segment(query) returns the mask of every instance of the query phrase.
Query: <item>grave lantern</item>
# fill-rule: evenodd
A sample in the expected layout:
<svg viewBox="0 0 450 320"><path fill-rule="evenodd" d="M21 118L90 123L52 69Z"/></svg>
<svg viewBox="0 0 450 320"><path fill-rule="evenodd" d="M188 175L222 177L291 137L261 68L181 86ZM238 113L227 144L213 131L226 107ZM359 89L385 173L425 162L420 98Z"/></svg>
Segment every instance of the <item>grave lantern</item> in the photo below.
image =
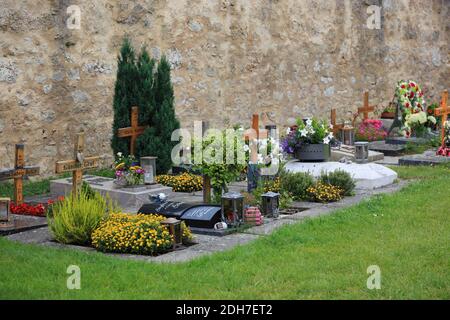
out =
<svg viewBox="0 0 450 320"><path fill-rule="evenodd" d="M354 131L354 127L349 124L350 123L345 123L343 127L340 130L340 140L343 144L348 145L354 145L354 140L355 135Z"/></svg>
<svg viewBox="0 0 450 320"><path fill-rule="evenodd" d="M369 143L367 142L355 142L355 162L358 163L364 163L368 162L369 154Z"/></svg>
<svg viewBox="0 0 450 320"><path fill-rule="evenodd" d="M142 157L140 158L140 162L141 166L145 172L144 175L144 183L147 184L155 184L156 170L156 161L157 157L153 157L147 156L149 157Z"/></svg>
<svg viewBox="0 0 450 320"><path fill-rule="evenodd" d="M172 235L173 239L173 249L175 249L181 246L182 244L182 232L181 221L177 219L173 218L167 218L161 222L161 225L166 226L169 230L170 235Z"/></svg>
<svg viewBox="0 0 450 320"><path fill-rule="evenodd" d="M278 193L272 192L270 191L261 195L262 212L265 216L274 218L278 218L279 214L279 200L280 194Z"/></svg>
<svg viewBox="0 0 450 320"><path fill-rule="evenodd" d="M230 192L222 195L221 199L222 205L222 220L230 226L234 227L238 226L243 220L243 203L244 197L240 193L236 192Z"/></svg>
<svg viewBox="0 0 450 320"><path fill-rule="evenodd" d="M9 216L10 202L10 198L0 198L0 222L9 222Z"/></svg>

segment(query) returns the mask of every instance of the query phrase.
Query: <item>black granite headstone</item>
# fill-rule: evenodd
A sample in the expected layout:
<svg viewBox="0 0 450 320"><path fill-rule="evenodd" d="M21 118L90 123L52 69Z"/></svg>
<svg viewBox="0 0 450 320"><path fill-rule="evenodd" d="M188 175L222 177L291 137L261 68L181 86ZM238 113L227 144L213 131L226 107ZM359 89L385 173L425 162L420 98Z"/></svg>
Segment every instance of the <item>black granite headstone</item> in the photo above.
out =
<svg viewBox="0 0 450 320"><path fill-rule="evenodd" d="M186 224L191 227L202 228L213 229L215 224L221 221L221 207L217 205L199 205L190 208L185 211L181 217L181 220L185 221Z"/></svg>
<svg viewBox="0 0 450 320"><path fill-rule="evenodd" d="M196 205L194 204L190 204L181 202L171 201L166 201L164 202L157 202L144 204L138 211L138 213L149 214L159 214L168 217L176 218L180 219L183 213L188 209Z"/></svg>

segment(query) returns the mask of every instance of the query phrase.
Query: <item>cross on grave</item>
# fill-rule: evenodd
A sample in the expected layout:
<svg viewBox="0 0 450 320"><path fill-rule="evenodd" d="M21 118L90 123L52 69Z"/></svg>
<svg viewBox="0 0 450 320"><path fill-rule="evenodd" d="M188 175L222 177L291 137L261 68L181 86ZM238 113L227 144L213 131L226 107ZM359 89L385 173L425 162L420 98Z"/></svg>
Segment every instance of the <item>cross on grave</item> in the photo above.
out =
<svg viewBox="0 0 450 320"><path fill-rule="evenodd" d="M450 108L448 105L448 92L446 89L442 94L441 102L441 106L440 107L435 109L434 112L434 116L439 117L437 116L442 116L441 125L442 145L444 148L445 146L445 124L450 113Z"/></svg>
<svg viewBox="0 0 450 320"><path fill-rule="evenodd" d="M369 95L368 91L365 91L364 95L364 99L363 103L364 103L363 107L359 107L357 110L357 114L355 116L353 120L352 125L355 126L356 119L362 112L363 114L363 119L366 120L368 119L369 112L373 112L375 110L375 106L369 106Z"/></svg>
<svg viewBox="0 0 450 320"><path fill-rule="evenodd" d="M332 131L334 136L337 137L337 135L339 132L344 126L344 124L336 124L336 109L332 109L331 112L331 125L333 126Z"/></svg>
<svg viewBox="0 0 450 320"><path fill-rule="evenodd" d="M72 193L75 197L79 192L82 185L82 174L83 170L92 169L98 167L99 156L86 157L86 159L83 154L84 146L84 133L77 134L77 139L75 143L74 154L74 160L57 161L55 171L57 173L72 172Z"/></svg>
<svg viewBox="0 0 450 320"><path fill-rule="evenodd" d="M15 144L15 162L14 169L8 169L0 171L0 181L5 180L14 179L14 200L17 205L23 204L23 176L34 176L39 175L40 168L37 166L25 166L24 151L24 144Z"/></svg>
<svg viewBox="0 0 450 320"><path fill-rule="evenodd" d="M130 142L130 154L134 156L135 150L135 145L137 137L143 134L145 130L148 126L139 126L138 123L138 118L139 110L137 106L133 107L132 106L131 117L131 127L122 128L118 129L118 137L121 138L131 137Z"/></svg>

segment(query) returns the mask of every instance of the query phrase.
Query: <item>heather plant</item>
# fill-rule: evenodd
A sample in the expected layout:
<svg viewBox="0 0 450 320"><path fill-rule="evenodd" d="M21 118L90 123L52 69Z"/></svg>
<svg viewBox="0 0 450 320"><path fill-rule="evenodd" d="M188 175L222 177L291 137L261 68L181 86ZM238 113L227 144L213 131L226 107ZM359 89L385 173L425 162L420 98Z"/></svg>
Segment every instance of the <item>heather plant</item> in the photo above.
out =
<svg viewBox="0 0 450 320"><path fill-rule="evenodd" d="M355 187L355 183L353 179L350 174L342 170L336 170L331 172L322 172L320 178L319 176L319 181L325 184L331 185L340 188L343 196L351 196Z"/></svg>
<svg viewBox="0 0 450 320"><path fill-rule="evenodd" d="M370 141L368 142L375 141L383 140L386 138L387 134L383 127L383 123L381 120L371 119L365 119L359 126L356 133L356 139L360 141Z"/></svg>

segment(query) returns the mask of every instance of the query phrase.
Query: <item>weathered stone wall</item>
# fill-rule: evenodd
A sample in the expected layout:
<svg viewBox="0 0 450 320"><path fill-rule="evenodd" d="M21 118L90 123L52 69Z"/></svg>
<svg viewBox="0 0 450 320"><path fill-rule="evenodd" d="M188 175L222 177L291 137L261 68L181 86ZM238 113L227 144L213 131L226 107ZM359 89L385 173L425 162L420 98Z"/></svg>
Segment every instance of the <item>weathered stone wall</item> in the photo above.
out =
<svg viewBox="0 0 450 320"><path fill-rule="evenodd" d="M110 147L113 95L117 56L123 36L129 33L137 49L144 43L155 58L166 52L172 64L177 113L184 126L191 127L193 120L209 120L212 127L240 122L249 125L252 113L268 114L278 125L285 125L295 117L316 115L328 117L330 108L336 107L341 118L362 104L362 91L369 89L372 104L386 104L391 99L396 81L402 78L413 78L427 88L427 97L436 102L441 90L449 87L449 0L420 1L416 0L362 1L358 0L140 0L107 1L67 0L54 1L1 0L0 14L0 167L13 165L14 143L25 142L28 163L41 165L45 174L51 173L56 160L71 157L74 134L82 128L87 134L87 154L101 154L106 165L112 158ZM382 5L382 26L380 30L367 29L367 6ZM66 27L67 7L76 3L81 8L81 30L71 30Z"/></svg>

